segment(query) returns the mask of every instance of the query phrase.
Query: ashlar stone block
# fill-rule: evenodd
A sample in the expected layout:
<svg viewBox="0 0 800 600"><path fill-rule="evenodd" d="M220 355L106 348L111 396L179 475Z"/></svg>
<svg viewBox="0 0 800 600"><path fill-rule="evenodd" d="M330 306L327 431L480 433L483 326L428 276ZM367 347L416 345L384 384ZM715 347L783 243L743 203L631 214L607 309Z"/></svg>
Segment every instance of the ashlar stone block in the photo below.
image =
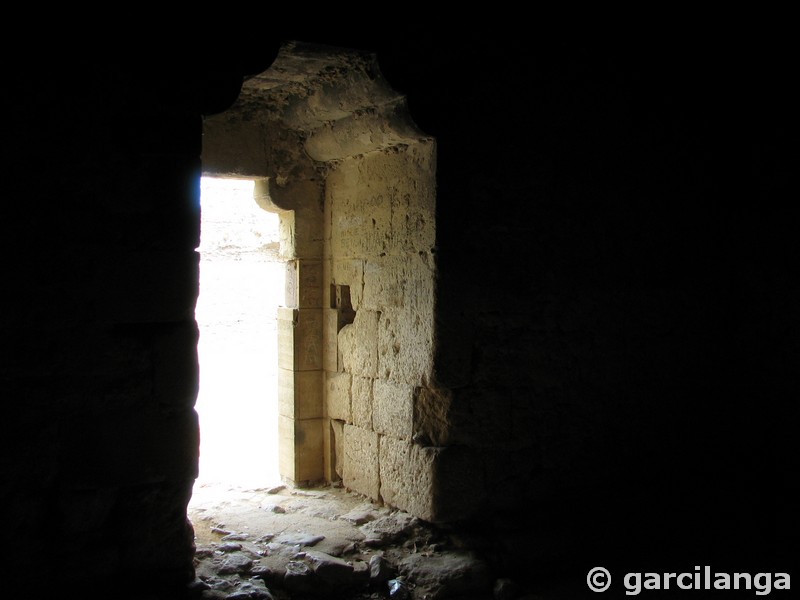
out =
<svg viewBox="0 0 800 600"><path fill-rule="evenodd" d="M343 478L344 446L344 428L345 424L343 421L331 420L330 423L331 429L330 433L332 437L334 457L334 471L338 479Z"/></svg>
<svg viewBox="0 0 800 600"><path fill-rule="evenodd" d="M401 384L379 379L375 379L373 389L373 424L376 432L401 439L410 440L412 436L413 418L413 405L414 387L409 384Z"/></svg>
<svg viewBox="0 0 800 600"><path fill-rule="evenodd" d="M357 312L353 323L343 327L339 334L338 338L344 370L352 374L367 377L376 377L378 365L378 325L379 313L375 311L368 311L362 310Z"/></svg>
<svg viewBox="0 0 800 600"><path fill-rule="evenodd" d="M381 481L380 486L380 495L386 504L406 511L424 520L434 521L436 516L435 504L436 484L434 472L436 460L441 449L432 447L423 447L404 440L399 440L389 436L382 436L380 440L379 459Z"/></svg>
<svg viewBox="0 0 800 600"><path fill-rule="evenodd" d="M354 310L360 310L363 294L363 281L364 261L360 259L336 259L332 261L332 281L336 284L349 286L350 290L350 299L351 305Z"/></svg>
<svg viewBox="0 0 800 600"><path fill-rule="evenodd" d="M347 373L326 374L326 393L327 413L329 418L336 419L350 423L352 422L351 411L351 375Z"/></svg>
<svg viewBox="0 0 800 600"><path fill-rule="evenodd" d="M344 425L344 437L343 482L346 487L375 500L380 499L379 458L379 449L378 434L350 425Z"/></svg>
<svg viewBox="0 0 800 600"><path fill-rule="evenodd" d="M331 372L336 372L341 370L341 365L339 359L338 343L339 321L339 311L336 309L323 309L323 366L324 370Z"/></svg>
<svg viewBox="0 0 800 600"><path fill-rule="evenodd" d="M351 397L351 411L353 424L361 428L369 430L373 430L373 379L369 378L355 376L352 378Z"/></svg>
<svg viewBox="0 0 800 600"><path fill-rule="evenodd" d="M323 413L322 408L322 383L323 371L294 371L278 368L278 396L279 414L292 418L300 419L321 418Z"/></svg>
<svg viewBox="0 0 800 600"><path fill-rule="evenodd" d="M405 309L388 308L381 312L378 328L378 378L418 385L425 381L430 380L433 362L433 317L432 312L419 313Z"/></svg>
<svg viewBox="0 0 800 600"><path fill-rule="evenodd" d="M385 256L369 258L365 263L364 268L363 308L381 310L387 307L404 307L422 314L432 314L434 309L434 269L435 265L433 257L427 253L422 254L412 253L390 256Z"/></svg>
<svg viewBox="0 0 800 600"><path fill-rule="evenodd" d="M323 419L307 419L301 420L279 415L278 422L279 471L282 478L294 483L317 481L323 478Z"/></svg>
<svg viewBox="0 0 800 600"><path fill-rule="evenodd" d="M318 370L322 368L322 309L299 309L279 308L277 321L279 350L278 355L279 367L286 369L298 371L309 370Z"/></svg>

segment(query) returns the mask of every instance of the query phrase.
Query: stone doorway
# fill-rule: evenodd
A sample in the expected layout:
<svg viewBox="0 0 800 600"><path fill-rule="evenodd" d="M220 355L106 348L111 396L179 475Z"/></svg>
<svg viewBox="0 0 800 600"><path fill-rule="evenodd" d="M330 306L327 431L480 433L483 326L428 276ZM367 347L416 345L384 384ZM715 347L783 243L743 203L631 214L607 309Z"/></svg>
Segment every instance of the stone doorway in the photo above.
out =
<svg viewBox="0 0 800 600"><path fill-rule="evenodd" d="M282 482L296 486L342 481L345 488L430 521L437 521L445 508L436 497L443 473L464 462L460 455L442 448L448 437L439 431L446 423L447 391L439 388L434 371L434 318L436 287L436 142L413 123L404 96L383 80L375 56L358 51L287 42L270 68L244 82L237 102L226 111L204 120L202 166L204 175L255 179L255 202L280 215L280 255L287 263L284 307L279 312L279 466Z"/></svg>

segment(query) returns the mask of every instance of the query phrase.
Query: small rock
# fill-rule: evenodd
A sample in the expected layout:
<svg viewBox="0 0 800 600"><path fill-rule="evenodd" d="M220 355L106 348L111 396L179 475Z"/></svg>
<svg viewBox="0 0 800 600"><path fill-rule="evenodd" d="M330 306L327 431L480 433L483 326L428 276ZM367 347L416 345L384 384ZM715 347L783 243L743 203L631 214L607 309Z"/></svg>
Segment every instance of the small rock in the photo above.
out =
<svg viewBox="0 0 800 600"><path fill-rule="evenodd" d="M241 553L229 555L221 565L218 571L221 574L244 574L249 572L253 565L253 560Z"/></svg>
<svg viewBox="0 0 800 600"><path fill-rule="evenodd" d="M221 541L243 541L248 540L249 534L245 533L232 533L223 537Z"/></svg>
<svg viewBox="0 0 800 600"><path fill-rule="evenodd" d="M286 512L285 508L279 505L273 504L266 504L261 507L263 510L277 514L285 514Z"/></svg>
<svg viewBox="0 0 800 600"><path fill-rule="evenodd" d="M242 549L242 545L237 543L225 543L220 545L219 545L217 549L222 552L229 553L238 551Z"/></svg>
<svg viewBox="0 0 800 600"><path fill-rule="evenodd" d="M395 513L372 521L362 526L361 529L365 536L364 544L368 546L377 547L390 544L409 534L418 523L418 519L406 513L399 511Z"/></svg>
<svg viewBox="0 0 800 600"><path fill-rule="evenodd" d="M274 600L273 596L267 588L263 581L256 579L252 579L249 581L241 583L235 591L227 596L228 600Z"/></svg>
<svg viewBox="0 0 800 600"><path fill-rule="evenodd" d="M290 534L280 541L280 543L288 545L297 545L302 547L307 546L313 546L324 539L325 539L325 535L314 535L306 533L300 533L296 534Z"/></svg>
<svg viewBox="0 0 800 600"><path fill-rule="evenodd" d="M396 575L396 571L382 555L373 555L370 559L369 564L370 576L369 574L371 584L376 585L390 580Z"/></svg>
<svg viewBox="0 0 800 600"><path fill-rule="evenodd" d="M408 600L410 597L408 586L402 579L393 579L388 581L389 598L393 600Z"/></svg>
<svg viewBox="0 0 800 600"><path fill-rule="evenodd" d="M345 545L341 550L341 554L343 555L347 555L355 553L357 550L357 546L354 542L350 542Z"/></svg>
<svg viewBox="0 0 800 600"><path fill-rule="evenodd" d="M361 526L368 522L373 521L377 519L377 515L371 507L366 507L362 506L360 507L356 507L338 518L349 522L357 526Z"/></svg>
<svg viewBox="0 0 800 600"><path fill-rule="evenodd" d="M200 559L212 557L214 555L215 549L211 547L198 547L195 551L195 557Z"/></svg>
<svg viewBox="0 0 800 600"><path fill-rule="evenodd" d="M271 494L273 495L278 493L286 489L286 485L278 485L267 490L267 494Z"/></svg>
<svg viewBox="0 0 800 600"><path fill-rule="evenodd" d="M258 543L267 543L269 542L275 537L274 534L265 534L260 537L255 541Z"/></svg>
<svg viewBox="0 0 800 600"><path fill-rule="evenodd" d="M229 580L216 577L212 577L205 580L211 589L216 591L227 592L233 589L233 583Z"/></svg>
<svg viewBox="0 0 800 600"><path fill-rule="evenodd" d="M489 577L489 570L487 564L469 553L448 552L425 557L419 553L409 555L398 562L398 570L416 589L415 594L423 596L428 592L432 599L468 595L487 597L491 595L493 582Z"/></svg>
<svg viewBox="0 0 800 600"><path fill-rule="evenodd" d="M265 582L267 586L278 587L283 587L286 570L284 566L276 565L274 566L258 565L251 570L251 576L260 578Z"/></svg>
<svg viewBox="0 0 800 600"><path fill-rule="evenodd" d="M305 553L314 572L319 579L335 587L340 587L352 583L353 566L341 559L334 557L322 552L312 550Z"/></svg>
<svg viewBox="0 0 800 600"><path fill-rule="evenodd" d="M217 526L211 528L211 531L218 534L223 535L228 535L232 533L232 532L221 527Z"/></svg>

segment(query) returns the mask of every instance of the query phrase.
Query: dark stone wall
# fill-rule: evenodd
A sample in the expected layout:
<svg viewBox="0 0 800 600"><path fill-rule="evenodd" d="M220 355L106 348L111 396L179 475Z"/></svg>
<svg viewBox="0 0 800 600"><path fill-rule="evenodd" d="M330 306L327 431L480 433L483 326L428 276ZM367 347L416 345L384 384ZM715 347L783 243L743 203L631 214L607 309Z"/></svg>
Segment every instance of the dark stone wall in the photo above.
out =
<svg viewBox="0 0 800 600"><path fill-rule="evenodd" d="M480 46L465 60L442 59L429 73L419 110L422 127L438 138L438 182L440 379L453 389L450 442L483 466L483 472L465 468L463 475L486 494L475 521L497 540L498 563L527 562L531 557L568 562L618 561L622 565L702 563L786 565L785 552L797 522L790 509L798 487L790 475L797 465L793 443L798 385L797 207L788 197L789 165L787 132L790 94L785 78L785 48L779 43L742 44L719 37L665 45L663 39L637 40L637 44L513 41ZM408 90L413 116L416 96Z"/></svg>
<svg viewBox="0 0 800 600"><path fill-rule="evenodd" d="M193 535L185 513L197 467L198 429L194 407L197 385L197 330L193 313L198 287L199 189L202 116L224 108L236 98L245 66L232 62L204 63L184 57L118 62L103 54L65 52L59 64L16 63L4 72L4 85L15 100L4 127L6 152L1 236L6 266L2 317L3 360L0 366L4 403L1 499L7 524L3 532L3 547L9 550L7 570L17 581L35 582L45 590L52 581L65 588L86 584L99 593L109 581L135 595L137 589L180 589L192 575Z"/></svg>
<svg viewBox="0 0 800 600"><path fill-rule="evenodd" d="M529 42L528 38L474 36L446 42L436 33L395 38L328 37L276 32L274 40L294 38L376 50L389 83L408 96L413 117L438 143L439 379L453 390L450 443L473 461L454 461L452 489L469 489L468 471L481 508L469 526L491 533L493 551L510 569L533 558L549 564L620 561L627 570L731 562L743 570L785 571L784 552L798 527L790 510L797 493L795 439L798 363L797 206L790 195L788 46L774 40L756 45L734 39L682 40L681 47L646 38L626 44L586 39ZM271 45L263 42L257 51L239 46L227 56L165 53L152 60L116 64L106 52L64 57L58 65L20 64L6 72L6 88L14 91L5 138L8 175L1 209L6 266L1 375L6 403L2 458L3 548L14 547L8 572L94 582L128 577L180 586L191 570L191 537L184 510L197 464L195 325L191 314L197 289L198 184L202 118L231 104L243 76L267 68Z"/></svg>

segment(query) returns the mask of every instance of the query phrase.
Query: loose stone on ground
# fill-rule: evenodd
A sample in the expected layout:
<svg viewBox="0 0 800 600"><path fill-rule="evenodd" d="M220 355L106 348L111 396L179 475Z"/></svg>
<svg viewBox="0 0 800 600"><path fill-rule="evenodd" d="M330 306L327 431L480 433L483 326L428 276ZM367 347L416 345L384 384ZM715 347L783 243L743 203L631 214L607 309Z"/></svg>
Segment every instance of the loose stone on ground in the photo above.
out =
<svg viewBox="0 0 800 600"><path fill-rule="evenodd" d="M509 580L494 581L485 562L469 550L470 544L402 511L371 503L358 494L337 487L325 488L325 492L300 490L279 487L268 490L249 490L226 500L215 499L189 512L196 538L195 566L196 578L190 589L194 599L266 600L319 599L358 600L487 600L495 596L500 600L517 600L521 591ZM293 507L284 513L265 510L264 506Z"/></svg>

